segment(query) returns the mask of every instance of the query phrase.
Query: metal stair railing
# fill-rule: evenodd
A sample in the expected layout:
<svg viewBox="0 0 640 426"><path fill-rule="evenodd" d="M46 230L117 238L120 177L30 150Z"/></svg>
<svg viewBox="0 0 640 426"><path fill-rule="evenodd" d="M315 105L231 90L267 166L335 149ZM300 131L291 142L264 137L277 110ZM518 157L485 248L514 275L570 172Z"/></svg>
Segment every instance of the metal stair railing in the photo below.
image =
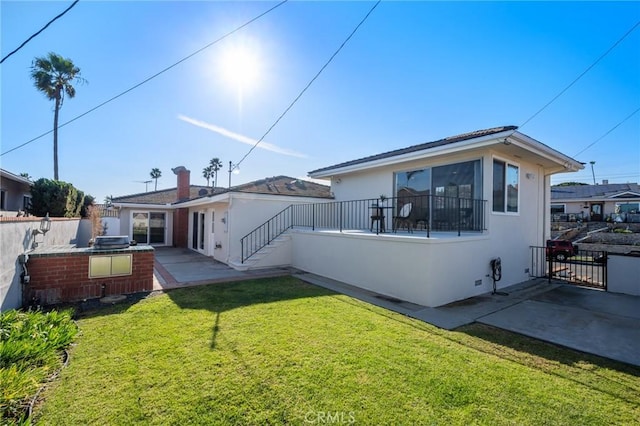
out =
<svg viewBox="0 0 640 426"><path fill-rule="evenodd" d="M293 226L292 221L292 212L294 209L294 205L290 205L250 232L241 239L241 262L243 263L248 259L285 232Z"/></svg>

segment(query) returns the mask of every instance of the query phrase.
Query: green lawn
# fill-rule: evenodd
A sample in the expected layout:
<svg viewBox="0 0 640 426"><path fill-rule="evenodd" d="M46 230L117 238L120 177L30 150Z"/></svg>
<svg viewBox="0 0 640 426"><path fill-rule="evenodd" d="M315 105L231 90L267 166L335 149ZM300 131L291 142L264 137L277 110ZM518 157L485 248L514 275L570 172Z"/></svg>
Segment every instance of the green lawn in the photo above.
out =
<svg viewBox="0 0 640 426"><path fill-rule="evenodd" d="M44 394L44 401L36 412L36 422L55 425L102 424L352 424L569 424L637 424L640 418L640 369L563 349L487 327L475 325L453 333L287 277L176 290L128 305L117 305L79 319L80 333L72 350L70 364Z"/></svg>

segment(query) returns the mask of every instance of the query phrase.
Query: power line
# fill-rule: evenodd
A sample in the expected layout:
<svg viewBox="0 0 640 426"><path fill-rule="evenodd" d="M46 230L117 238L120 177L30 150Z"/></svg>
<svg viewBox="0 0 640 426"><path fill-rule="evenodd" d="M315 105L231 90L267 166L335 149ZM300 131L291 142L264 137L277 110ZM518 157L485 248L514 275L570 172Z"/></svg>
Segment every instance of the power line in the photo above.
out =
<svg viewBox="0 0 640 426"><path fill-rule="evenodd" d="M148 78L126 90L94 107L89 110L58 126L59 129L81 118L124 95L141 86L199 53L237 32L284 4L288 2L288 0L284 0L271 8L234 29L208 44L192 53L160 71ZM25 146L53 132L53 129L46 132L26 142L0 154L2 156Z"/></svg>
<svg viewBox="0 0 640 426"><path fill-rule="evenodd" d="M604 134L575 155L573 156L576 157L584 152L601 140L603 139L621 125L629 119L634 115L640 111L640 107L634 111L629 115L609 130Z"/></svg>
<svg viewBox="0 0 640 426"><path fill-rule="evenodd" d="M237 167L246 159L271 131L297 102L307 90L314 82L337 55L367 19L377 6L380 4L381 0L378 0L359 23L322 67L284 111L250 149L234 166Z"/></svg>
<svg viewBox="0 0 640 426"><path fill-rule="evenodd" d="M594 62L584 71L557 95L519 126L521 128L525 126L529 122L554 102L561 96L579 80L597 64L606 56L632 32L640 25L640 21L638 21L620 38L606 51Z"/></svg>
<svg viewBox="0 0 640 426"><path fill-rule="evenodd" d="M65 14L78 3L79 0L75 0L69 7L49 21L45 26L35 33L33 34L19 46L0 60L0 65L8 58L18 51L23 47L30 41L37 36L43 31L51 24Z"/></svg>

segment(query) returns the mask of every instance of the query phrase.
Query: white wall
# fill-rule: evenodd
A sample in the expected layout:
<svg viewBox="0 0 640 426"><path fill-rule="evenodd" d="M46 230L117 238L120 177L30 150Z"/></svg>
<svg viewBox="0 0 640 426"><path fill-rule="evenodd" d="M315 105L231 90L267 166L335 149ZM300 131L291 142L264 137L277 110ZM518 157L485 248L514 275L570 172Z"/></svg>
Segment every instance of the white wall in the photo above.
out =
<svg viewBox="0 0 640 426"><path fill-rule="evenodd" d="M22 267L18 262L18 256L31 251L34 239L33 230L39 228L40 218L33 217L28 219L0 222L0 311L4 311L9 309L18 308L22 305L22 285L20 281L20 276L22 272ZM86 247L91 234L91 225L89 220L83 219L64 219L52 218L50 231L45 235L39 234L34 237L39 245L67 245L71 244L81 247Z"/></svg>
<svg viewBox="0 0 640 426"><path fill-rule="evenodd" d="M489 236L433 238L412 238L393 235L373 235L367 234L316 232L292 230L292 266L296 268L390 296L428 306L437 306L492 291L490 261L498 255L502 255L503 277L496 287L500 288L528 280L530 276L523 271L528 267L529 246L517 250L501 252L497 250L495 242ZM479 279L480 285L475 285Z"/></svg>
<svg viewBox="0 0 640 426"><path fill-rule="evenodd" d="M228 223L228 252L227 263L232 262L241 263L241 238L243 237L287 207L292 204L317 203L332 201L328 199L320 199L301 197L289 197L267 196L256 194L232 194L229 206ZM273 256L273 261L278 263L278 266L283 265L279 256Z"/></svg>
<svg viewBox="0 0 640 426"><path fill-rule="evenodd" d="M607 269L607 289L611 292L620 293L637 296L640 296L640 257L609 254Z"/></svg>

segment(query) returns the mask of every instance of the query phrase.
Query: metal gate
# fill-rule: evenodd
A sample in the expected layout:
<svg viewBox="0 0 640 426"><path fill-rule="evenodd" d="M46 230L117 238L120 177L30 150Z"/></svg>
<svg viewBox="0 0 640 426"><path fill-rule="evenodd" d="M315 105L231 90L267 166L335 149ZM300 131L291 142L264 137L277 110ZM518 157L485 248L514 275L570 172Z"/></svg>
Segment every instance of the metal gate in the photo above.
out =
<svg viewBox="0 0 640 426"><path fill-rule="evenodd" d="M569 255L555 254L551 248L531 246L531 263L530 274L534 277L545 277L550 280L553 279L565 281L572 284L606 290L607 288L607 263L608 255L606 251L577 250Z"/></svg>

